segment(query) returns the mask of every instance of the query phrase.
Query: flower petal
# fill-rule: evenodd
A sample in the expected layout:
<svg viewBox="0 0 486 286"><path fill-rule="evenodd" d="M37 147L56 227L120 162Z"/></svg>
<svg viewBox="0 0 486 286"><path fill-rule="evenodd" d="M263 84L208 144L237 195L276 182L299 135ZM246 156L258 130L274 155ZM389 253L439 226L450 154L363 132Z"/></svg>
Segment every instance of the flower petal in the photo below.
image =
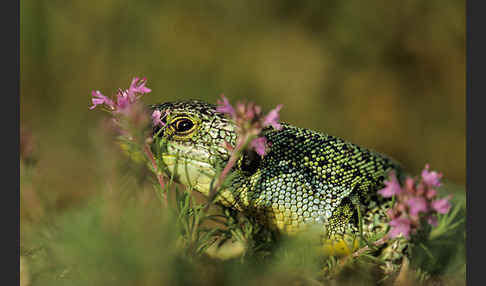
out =
<svg viewBox="0 0 486 286"><path fill-rule="evenodd" d="M218 107L217 105L216 111L219 112L223 113L230 114L233 118L234 119L236 115L235 111L233 107L229 102L227 98L222 94L221 96L222 98L222 102L221 100L217 100Z"/></svg>
<svg viewBox="0 0 486 286"><path fill-rule="evenodd" d="M282 127L278 121L279 119L279 112L282 107L282 104L278 104L276 108L271 110L264 119L263 127L264 126L271 126L275 129L279 131Z"/></svg>
<svg viewBox="0 0 486 286"><path fill-rule="evenodd" d="M433 171L429 172L429 164L426 164L425 169L423 170L421 175L424 183L428 186L431 187L438 187L441 185L440 180L442 176L442 174L435 171Z"/></svg>
<svg viewBox="0 0 486 286"><path fill-rule="evenodd" d="M123 113L127 111L130 107L132 103L130 100L129 95L126 90L122 92L120 92L117 94L116 111L119 112Z"/></svg>
<svg viewBox="0 0 486 286"><path fill-rule="evenodd" d="M386 187L381 190L377 192L384 197L391 197L394 195L398 195L402 190L394 171L391 171L389 176L390 178L389 180L384 182L384 183Z"/></svg>
<svg viewBox="0 0 486 286"><path fill-rule="evenodd" d="M390 231L388 235L392 238L398 237L401 233L404 237L408 238L411 230L411 223L408 219L403 217L399 217L392 220L389 224L391 227Z"/></svg>
<svg viewBox="0 0 486 286"><path fill-rule="evenodd" d="M407 205L408 205L410 209L410 213L412 216L416 216L421 212L427 212L427 201L422 197L412 197L407 200Z"/></svg>
<svg viewBox="0 0 486 286"><path fill-rule="evenodd" d="M266 152L267 139L264 137L258 137L251 141L250 145L260 156L264 156Z"/></svg>
<svg viewBox="0 0 486 286"><path fill-rule="evenodd" d="M138 77L135 77L132 81L129 88L129 92L136 93L140 93L142 94L151 92L151 89L150 89L145 86L146 82L146 78L144 78L140 80L139 79Z"/></svg>
<svg viewBox="0 0 486 286"><path fill-rule="evenodd" d="M432 215L427 218L427 222L431 225L435 227L438 225L438 221L437 216L433 215Z"/></svg>
<svg viewBox="0 0 486 286"><path fill-rule="evenodd" d="M93 89L92 94L93 98L92 99L93 107L92 105L89 109L93 109L98 105L106 104L104 105L106 105L112 109L114 109L114 102L109 98L105 96L98 90L94 91Z"/></svg>
<svg viewBox="0 0 486 286"><path fill-rule="evenodd" d="M426 194L426 198L430 200L434 198L436 196L437 192L435 189L430 189L432 188L428 189Z"/></svg>
<svg viewBox="0 0 486 286"><path fill-rule="evenodd" d="M431 207L439 213L443 214L448 213L451 207L451 205L449 201L450 196L448 197L437 200L433 201L432 200Z"/></svg>
<svg viewBox="0 0 486 286"><path fill-rule="evenodd" d="M165 124L162 120L162 115L161 111L157 109L156 111L155 109L151 116L152 118L153 124L154 126L158 126L162 127L166 125Z"/></svg>

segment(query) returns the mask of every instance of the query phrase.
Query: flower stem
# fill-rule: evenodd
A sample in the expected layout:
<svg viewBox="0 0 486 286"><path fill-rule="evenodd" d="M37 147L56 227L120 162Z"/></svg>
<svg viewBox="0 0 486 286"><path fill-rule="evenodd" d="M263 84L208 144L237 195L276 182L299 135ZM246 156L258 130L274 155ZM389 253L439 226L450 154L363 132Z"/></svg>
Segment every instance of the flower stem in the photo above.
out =
<svg viewBox="0 0 486 286"><path fill-rule="evenodd" d="M206 212L209 208L214 198L218 193L219 189L231 170L239 158L241 153L241 151L246 144L247 144L249 137L248 135L244 135L241 139L242 140L238 140L237 145L231 154L231 155L223 170L220 174L218 178L214 187L210 189L210 192L208 198L208 203L206 207L205 206L205 210Z"/></svg>
<svg viewBox="0 0 486 286"><path fill-rule="evenodd" d="M153 154L150 149L150 146L147 144L145 144L144 148L145 152L149 158L151 162L153 168L155 172L160 186L163 191L165 184L165 183L162 175L158 168ZM166 193L162 193L163 200L164 206L166 206L168 205Z"/></svg>

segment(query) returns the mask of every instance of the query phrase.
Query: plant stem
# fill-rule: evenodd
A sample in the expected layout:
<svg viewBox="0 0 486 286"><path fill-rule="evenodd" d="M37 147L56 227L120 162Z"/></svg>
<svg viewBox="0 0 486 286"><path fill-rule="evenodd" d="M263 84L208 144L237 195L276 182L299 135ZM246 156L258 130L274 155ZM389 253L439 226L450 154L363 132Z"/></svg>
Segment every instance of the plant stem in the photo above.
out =
<svg viewBox="0 0 486 286"><path fill-rule="evenodd" d="M145 144L144 148L145 152L149 158L151 162L153 168L157 178L160 186L163 191L165 184L165 183L162 175L158 168L153 154L150 149L150 146L147 144ZM167 206L168 204L167 197L165 193L162 193L164 206Z"/></svg>
<svg viewBox="0 0 486 286"><path fill-rule="evenodd" d="M244 135L241 139L237 141L237 145L231 154L230 157L223 170L220 174L216 182L216 184L210 191L208 199L208 204L205 208L206 212L209 208L214 198L217 194L219 189L231 170L239 158L240 156L241 151L245 145L246 145L249 138L249 136L248 135Z"/></svg>
<svg viewBox="0 0 486 286"><path fill-rule="evenodd" d="M359 249L353 253L352 257L357 257L361 255L363 253L370 248L368 245L367 245L360 249ZM388 237L386 234L385 236L378 240L373 243L373 246L379 246L387 242L389 238Z"/></svg>

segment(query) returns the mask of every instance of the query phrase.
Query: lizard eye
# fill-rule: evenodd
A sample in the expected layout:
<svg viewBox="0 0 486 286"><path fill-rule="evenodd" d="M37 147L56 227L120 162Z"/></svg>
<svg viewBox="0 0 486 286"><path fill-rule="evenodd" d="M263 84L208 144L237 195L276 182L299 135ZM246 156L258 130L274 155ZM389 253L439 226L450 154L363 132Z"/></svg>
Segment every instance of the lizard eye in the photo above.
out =
<svg viewBox="0 0 486 286"><path fill-rule="evenodd" d="M187 133L193 129L194 125L194 123L188 118L179 118L181 119L176 119L171 125L175 130L176 132L181 133Z"/></svg>

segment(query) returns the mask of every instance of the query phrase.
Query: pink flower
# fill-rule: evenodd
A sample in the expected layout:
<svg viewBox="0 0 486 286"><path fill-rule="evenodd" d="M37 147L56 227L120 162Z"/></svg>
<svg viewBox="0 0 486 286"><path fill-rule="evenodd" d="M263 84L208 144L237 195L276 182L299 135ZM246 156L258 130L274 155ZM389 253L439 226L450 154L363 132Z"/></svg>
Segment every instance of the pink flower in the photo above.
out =
<svg viewBox="0 0 486 286"><path fill-rule="evenodd" d="M122 113L127 114L130 110L132 106L138 99L135 95L140 94L148 93L152 91L144 85L146 84L146 78L139 80L136 76L132 81L128 90L118 89L116 96L116 102L113 100L103 95L102 95L100 91L93 91L92 93L93 99L92 97L93 106L90 107L90 109L94 109L98 105L104 104L110 108L112 112L117 113Z"/></svg>
<svg viewBox="0 0 486 286"><path fill-rule="evenodd" d="M448 213L451 207L451 205L449 201L450 196L445 198L433 201L432 201L431 205L433 209L442 214Z"/></svg>
<svg viewBox="0 0 486 286"><path fill-rule="evenodd" d="M236 119L237 121L239 116L241 119L250 121L259 120L260 120L261 116L261 108L257 105L252 102L250 102L246 104L246 105L242 103L237 103L236 110L237 117Z"/></svg>
<svg viewBox="0 0 486 286"><path fill-rule="evenodd" d="M426 194L426 198L430 200L434 198L436 196L437 192L435 189L428 189Z"/></svg>
<svg viewBox="0 0 486 286"><path fill-rule="evenodd" d="M98 105L100 105L104 104L113 109L115 108L114 102L109 98L105 96L98 90L94 91L93 89L92 94L93 98L92 99L93 106L92 106L88 109L92 110L93 109Z"/></svg>
<svg viewBox="0 0 486 286"><path fill-rule="evenodd" d="M423 182L430 187L439 187L440 185L440 180L442 176L443 175L434 171L430 172L429 171L429 164L426 164L425 169L423 170L421 175L422 175Z"/></svg>
<svg viewBox="0 0 486 286"><path fill-rule="evenodd" d="M278 122L279 117L278 113L282 106L280 105L273 110L272 110L265 116L262 111L261 107L252 102L244 103L238 102L235 107L232 106L224 95L221 95L221 100L217 101L218 105L215 111L219 112L229 114L237 127L237 146L241 146L246 145L249 141L249 147L255 150L259 155L264 156L269 145L266 138L261 135L263 128L268 126L272 126L276 129L282 128Z"/></svg>
<svg viewBox="0 0 486 286"><path fill-rule="evenodd" d="M391 231L390 229L389 235L391 238L395 238L401 234L405 237L408 238L411 230L411 223L409 219L402 217L392 219L389 224L391 227Z"/></svg>
<svg viewBox="0 0 486 286"><path fill-rule="evenodd" d="M153 121L153 125L155 126L159 126L161 127L165 126L165 124L162 120L162 115L161 111L157 109L157 110L154 111L151 116ZM165 118L166 114L166 112L164 115Z"/></svg>
<svg viewBox="0 0 486 286"><path fill-rule="evenodd" d="M408 205L410 209L410 213L412 216L416 216L421 212L427 212L427 201L422 197L412 197L407 200L407 205Z"/></svg>
<svg viewBox="0 0 486 286"><path fill-rule="evenodd" d="M132 103L134 102L134 100L130 100L130 98L127 92L125 91L119 90L118 94L117 92L116 105L116 111L122 113L127 111Z"/></svg>
<svg viewBox="0 0 486 286"><path fill-rule="evenodd" d="M401 234L408 239L410 235L415 233L422 227L422 223L426 220L431 226L436 227L438 223L437 213L445 214L450 211L451 206L449 197L437 200L434 200L437 194L435 187L440 186L440 179L442 175L436 172L430 172L428 164L422 172L422 180L417 183L415 178L407 177L404 185L404 189L401 189L398 181L394 173L390 173L390 180L385 182L386 187L378 192L385 197L391 197L397 194L396 201L392 208L386 212L390 220L389 223L391 229L389 233L389 237L393 238Z"/></svg>
<svg viewBox="0 0 486 286"><path fill-rule="evenodd" d="M139 81L138 77L135 77L132 81L128 90L128 93L130 97L136 93L138 93L143 94L151 92L151 89L150 89L145 86L146 82L146 78L143 78L143 79Z"/></svg>
<svg viewBox="0 0 486 286"><path fill-rule="evenodd" d="M405 187L408 192L413 192L413 191L415 187L415 180L413 178L409 177L407 177L405 181Z"/></svg>
<svg viewBox="0 0 486 286"><path fill-rule="evenodd" d="M435 227L438 225L438 221L437 216L433 215L431 215L427 218L427 222L431 225Z"/></svg>
<svg viewBox="0 0 486 286"><path fill-rule="evenodd" d="M258 137L256 138L250 142L250 146L261 156L264 156L266 152L267 139L264 137Z"/></svg>
<svg viewBox="0 0 486 286"><path fill-rule="evenodd" d="M264 121L263 125L266 126L272 126L274 129L279 130L283 127L278 123L279 117L279 112L282 107L282 104L279 104L275 109L271 110L265 118Z"/></svg>
<svg viewBox="0 0 486 286"><path fill-rule="evenodd" d="M229 114L234 118L236 115L235 111L231 104L229 102L227 98L222 94L221 96L222 98L222 102L221 100L217 100L217 103L218 105L216 109L217 112L225 113Z"/></svg>
<svg viewBox="0 0 486 286"><path fill-rule="evenodd" d="M402 190L394 171L390 171L390 180L384 182L386 187L379 191L377 192L384 197L391 197L394 195L398 195Z"/></svg>

